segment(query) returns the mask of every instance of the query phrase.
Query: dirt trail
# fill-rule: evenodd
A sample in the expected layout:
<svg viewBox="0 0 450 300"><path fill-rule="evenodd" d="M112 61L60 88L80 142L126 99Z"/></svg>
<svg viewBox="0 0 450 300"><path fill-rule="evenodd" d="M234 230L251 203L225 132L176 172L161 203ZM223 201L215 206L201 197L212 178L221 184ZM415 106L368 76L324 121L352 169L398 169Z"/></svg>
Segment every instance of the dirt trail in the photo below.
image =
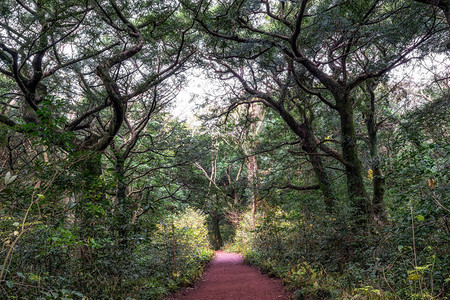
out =
<svg viewBox="0 0 450 300"><path fill-rule="evenodd" d="M270 278L255 268L245 265L241 255L234 253L229 253L221 251L217 251L215 257L204 274L201 281L193 288L189 288L171 299L178 300L226 300L238 300L253 299L258 300L289 299L290 295L284 289L282 283L278 280Z"/></svg>

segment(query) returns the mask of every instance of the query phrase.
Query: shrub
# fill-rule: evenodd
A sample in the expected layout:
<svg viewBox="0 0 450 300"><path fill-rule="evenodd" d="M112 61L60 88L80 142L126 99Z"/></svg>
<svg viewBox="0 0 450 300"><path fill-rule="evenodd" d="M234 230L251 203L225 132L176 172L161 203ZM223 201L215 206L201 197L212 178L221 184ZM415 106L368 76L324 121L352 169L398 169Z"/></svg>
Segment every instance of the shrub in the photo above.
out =
<svg viewBox="0 0 450 300"><path fill-rule="evenodd" d="M141 258L139 259L141 283L138 295L143 298L157 299L161 299L166 295L173 292L177 289L190 285L201 276L204 267L212 258L214 254L209 243L208 232L205 222L205 215L194 209L188 208L182 212L169 215L162 221L158 223L156 231L148 242L144 242L138 249L138 254Z"/></svg>

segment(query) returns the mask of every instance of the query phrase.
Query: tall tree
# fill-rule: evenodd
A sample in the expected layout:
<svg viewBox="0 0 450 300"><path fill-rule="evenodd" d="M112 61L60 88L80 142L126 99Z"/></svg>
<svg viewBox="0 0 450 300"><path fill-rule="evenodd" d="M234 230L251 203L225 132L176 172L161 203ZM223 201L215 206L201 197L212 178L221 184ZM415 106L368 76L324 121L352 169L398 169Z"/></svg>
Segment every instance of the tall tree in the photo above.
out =
<svg viewBox="0 0 450 300"><path fill-rule="evenodd" d="M203 9L197 20L200 27L212 38L206 50L209 56L223 63L239 60L246 61L257 59L269 51L274 51L274 57L286 57L292 61L292 74L300 79L297 83L300 88L325 104L339 116L340 124L340 142L347 183L348 196L353 207L355 218L362 228L366 224L371 214L371 206L364 182L358 148L355 121L354 90L368 80L382 76L394 68L411 59L411 54L432 45L433 39L439 39L446 28L445 24L428 12L420 5L399 1L343 1L337 3L333 1L307 1L296 2L246 1L225 1L218 4L207 1L202 2ZM234 70L234 76L240 74Z"/></svg>
<svg viewBox="0 0 450 300"><path fill-rule="evenodd" d="M188 20L173 21L176 4L167 5L138 2L119 4L112 0L103 2L93 1L24 1L2 2L2 13L0 48L0 73L10 81L10 92L2 96L7 107L0 116L0 122L18 131L34 133L51 141L68 151L79 150L103 151L109 145L123 123L127 108L137 97L146 97L150 89L175 73L192 54L192 49L186 48L186 38L190 25ZM45 107L60 98L60 110L51 112ZM170 34L175 23L182 34ZM60 136L69 136L69 140L61 140ZM46 127L49 134L44 133Z"/></svg>

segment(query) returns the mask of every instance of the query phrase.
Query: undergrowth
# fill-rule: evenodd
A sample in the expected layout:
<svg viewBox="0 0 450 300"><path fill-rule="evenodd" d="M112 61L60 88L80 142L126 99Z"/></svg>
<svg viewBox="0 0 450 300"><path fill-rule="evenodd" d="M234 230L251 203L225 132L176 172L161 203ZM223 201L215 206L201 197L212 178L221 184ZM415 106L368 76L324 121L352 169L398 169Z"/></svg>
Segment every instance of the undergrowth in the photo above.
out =
<svg viewBox="0 0 450 300"><path fill-rule="evenodd" d="M435 226L431 220L424 222L421 215L414 218L419 224L415 229L410 226L411 218L403 223L398 220L394 220L379 231L357 237L350 229L349 220L344 221L342 216L332 216L320 217L299 213L295 210L285 211L277 207L265 208L265 217L259 216L256 229L252 230L250 214L246 214L236 231L235 240L226 246L226 250L239 252L243 254L247 263L257 266L265 273L282 279L287 288L294 292L296 299L448 299L447 287L449 270L448 265L448 249L444 234L427 235L427 226ZM414 242L411 234L415 230Z"/></svg>

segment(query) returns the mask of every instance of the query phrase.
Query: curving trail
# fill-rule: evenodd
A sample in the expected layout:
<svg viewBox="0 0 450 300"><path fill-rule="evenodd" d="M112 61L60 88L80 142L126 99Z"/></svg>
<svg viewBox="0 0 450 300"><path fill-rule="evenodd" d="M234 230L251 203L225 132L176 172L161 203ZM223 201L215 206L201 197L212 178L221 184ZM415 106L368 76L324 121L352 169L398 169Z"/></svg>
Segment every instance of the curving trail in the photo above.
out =
<svg viewBox="0 0 450 300"><path fill-rule="evenodd" d="M248 299L263 300L286 299L290 299L290 294L285 291L282 284L279 280L273 279L263 274L257 269L244 264L242 256L236 253L229 253L221 251L217 251L215 257L207 269L200 282L193 288L187 289L171 299L178 300L244 300Z"/></svg>

